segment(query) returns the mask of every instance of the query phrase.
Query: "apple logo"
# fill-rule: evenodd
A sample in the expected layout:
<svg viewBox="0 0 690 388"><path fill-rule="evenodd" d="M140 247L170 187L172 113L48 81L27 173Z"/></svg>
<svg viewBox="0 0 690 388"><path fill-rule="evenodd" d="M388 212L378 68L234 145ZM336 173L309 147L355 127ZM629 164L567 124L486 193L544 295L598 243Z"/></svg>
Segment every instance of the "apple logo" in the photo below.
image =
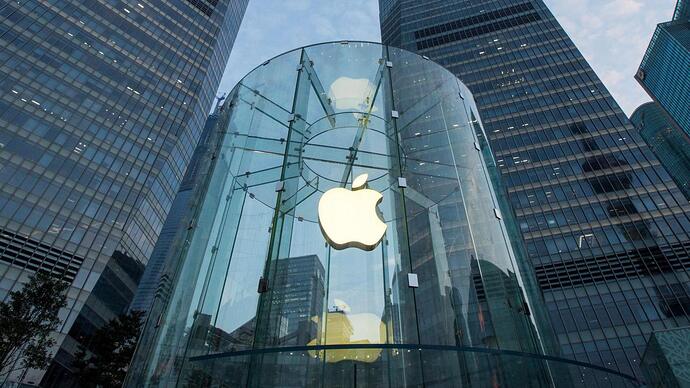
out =
<svg viewBox="0 0 690 388"><path fill-rule="evenodd" d="M322 233L330 245L334 248L340 250L351 247L356 247L370 252L379 244L388 226L378 217L377 207L383 198L382 193L366 188L368 174L362 174L353 180L351 191L344 188L333 188L323 194L318 205L318 218Z"/></svg>

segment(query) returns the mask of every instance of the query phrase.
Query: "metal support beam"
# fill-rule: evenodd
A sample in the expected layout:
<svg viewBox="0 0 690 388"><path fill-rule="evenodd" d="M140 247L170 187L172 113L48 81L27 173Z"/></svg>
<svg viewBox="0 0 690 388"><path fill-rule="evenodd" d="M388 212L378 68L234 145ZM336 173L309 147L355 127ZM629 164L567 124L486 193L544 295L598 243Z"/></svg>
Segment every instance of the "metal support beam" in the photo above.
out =
<svg viewBox="0 0 690 388"><path fill-rule="evenodd" d="M336 126L335 117L335 112L331 104L331 100L329 99L325 90L316 72L313 67L313 63L308 56L305 49L303 55L301 65L303 70L305 71L322 107L324 110L332 127Z"/></svg>
<svg viewBox="0 0 690 388"><path fill-rule="evenodd" d="M356 134L348 156L344 171L340 182L343 187L346 185L352 172L353 165L357 157L358 150L362 142L367 129L377 96L380 89L381 83L386 65L386 61L381 59L375 78L374 83L375 86L371 95L367 97L368 105L366 111L359 120L358 130Z"/></svg>

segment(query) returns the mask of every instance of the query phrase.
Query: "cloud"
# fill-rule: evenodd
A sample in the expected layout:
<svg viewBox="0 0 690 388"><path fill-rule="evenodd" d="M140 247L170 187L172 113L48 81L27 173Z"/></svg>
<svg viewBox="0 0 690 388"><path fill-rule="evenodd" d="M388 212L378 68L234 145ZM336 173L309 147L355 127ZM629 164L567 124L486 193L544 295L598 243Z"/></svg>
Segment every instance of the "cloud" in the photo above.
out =
<svg viewBox="0 0 690 388"><path fill-rule="evenodd" d="M604 83L624 111L629 114L641 104L650 99L633 78L657 24L671 19L676 0L545 0L547 5Z"/></svg>
<svg viewBox="0 0 690 388"><path fill-rule="evenodd" d="M616 70L611 69L607 69L600 74L600 77L605 84L616 85L628 78L628 75Z"/></svg>
<svg viewBox="0 0 690 388"><path fill-rule="evenodd" d="M298 47L326 41L343 40L357 40L380 41L380 35L377 0L322 1L314 0L251 0L249 4L221 83L219 93L229 92L240 79L258 65L275 56Z"/></svg>
<svg viewBox="0 0 690 388"><path fill-rule="evenodd" d="M643 6L642 2L634 0L612 0L605 3L602 8L602 12L606 15L609 15L614 17L621 16L628 16L637 14L641 10Z"/></svg>

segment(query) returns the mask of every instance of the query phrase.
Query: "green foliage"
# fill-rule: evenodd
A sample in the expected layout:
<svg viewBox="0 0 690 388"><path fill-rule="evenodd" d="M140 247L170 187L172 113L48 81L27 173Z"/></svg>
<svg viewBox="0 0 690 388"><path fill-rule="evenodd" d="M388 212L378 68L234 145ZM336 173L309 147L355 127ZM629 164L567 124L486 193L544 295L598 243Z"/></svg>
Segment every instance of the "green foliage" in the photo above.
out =
<svg viewBox="0 0 690 388"><path fill-rule="evenodd" d="M36 273L21 290L11 292L7 301L0 303L0 376L4 376L15 370L30 368L45 368L52 357L47 351L55 344L55 340L50 337L51 332L57 329L60 322L58 315L59 310L66 306L66 290L69 284L44 273Z"/></svg>
<svg viewBox="0 0 690 388"><path fill-rule="evenodd" d="M134 311L127 314L123 314L113 319L97 330L81 343L72 365L76 372L77 378L81 386L88 387L100 386L105 387L121 387L124 381L129 363L133 355L140 332L143 315L142 311Z"/></svg>

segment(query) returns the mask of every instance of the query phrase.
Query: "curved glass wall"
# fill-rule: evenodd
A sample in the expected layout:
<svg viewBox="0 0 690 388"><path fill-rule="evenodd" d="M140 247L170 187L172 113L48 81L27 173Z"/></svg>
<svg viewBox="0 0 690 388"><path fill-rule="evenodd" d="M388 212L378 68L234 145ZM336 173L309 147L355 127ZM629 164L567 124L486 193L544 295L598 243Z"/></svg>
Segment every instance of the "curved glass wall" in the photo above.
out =
<svg viewBox="0 0 690 388"><path fill-rule="evenodd" d="M228 99L215 135L205 184L197 190L197 212L166 271L173 287L156 299L129 377L131 386L377 386L512 386L521 387L562 386L581 383L623 386L634 384L625 375L552 356L550 334L540 325L545 319L530 276L521 265L520 247L510 242L510 213L502 205L494 164L471 94L457 78L438 65L415 54L373 43L341 42L311 46L278 56L255 69L236 86Z"/></svg>

